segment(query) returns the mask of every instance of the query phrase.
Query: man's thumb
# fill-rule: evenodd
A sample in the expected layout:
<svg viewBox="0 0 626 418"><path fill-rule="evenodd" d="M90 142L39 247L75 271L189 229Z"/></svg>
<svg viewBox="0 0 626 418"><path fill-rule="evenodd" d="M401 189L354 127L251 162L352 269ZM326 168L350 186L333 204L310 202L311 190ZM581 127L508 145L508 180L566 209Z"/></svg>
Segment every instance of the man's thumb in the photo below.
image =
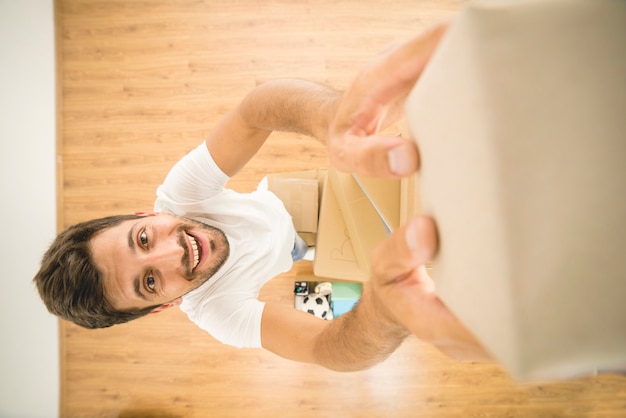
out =
<svg viewBox="0 0 626 418"><path fill-rule="evenodd" d="M372 254L372 275L383 283L391 281L424 264L433 258L437 249L437 235L435 223L431 217L419 215L412 218L404 225L396 230L384 241L375 248Z"/></svg>

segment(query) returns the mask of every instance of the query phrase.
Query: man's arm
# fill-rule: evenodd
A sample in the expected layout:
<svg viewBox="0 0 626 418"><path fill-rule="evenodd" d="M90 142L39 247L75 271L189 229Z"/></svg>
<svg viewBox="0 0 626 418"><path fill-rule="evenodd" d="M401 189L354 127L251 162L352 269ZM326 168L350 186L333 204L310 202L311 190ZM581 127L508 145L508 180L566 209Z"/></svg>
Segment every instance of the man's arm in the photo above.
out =
<svg viewBox="0 0 626 418"><path fill-rule="evenodd" d="M436 295L433 283L423 265L434 256L437 246L436 228L431 218L421 216L412 219L377 247L372 256L372 277L364 286L362 298L356 308L332 321L325 321L286 306L267 304L262 317L262 344L266 349L289 359L314 363L336 370L355 370L367 368L385 359L398 347L409 332L455 358L481 360L488 359L490 355ZM415 144L402 138L382 136L377 133L397 109L418 79L445 31L445 25L439 25L402 44L371 61L357 77L349 90L342 96L330 129L329 146L331 161L336 168L361 174L394 177L410 174L418 168L418 156ZM404 163L393 167L399 157L404 157Z"/></svg>
<svg viewBox="0 0 626 418"><path fill-rule="evenodd" d="M302 362L314 363L333 370L342 371L362 370L371 367L387 358L401 343L409 333L402 325L388 320L378 312L369 288L366 283L360 302L350 311L331 321L327 321L285 305L267 303L263 312L261 332L263 347L285 358Z"/></svg>
<svg viewBox="0 0 626 418"><path fill-rule="evenodd" d="M491 357L478 340L445 305L437 296L434 283L428 274L424 265L425 261L432 259L438 246L436 228L432 218L420 215L411 219L403 226L393 232L389 238L375 248L371 257L372 273L371 286L379 311L388 317L390 321L401 324L423 341L429 342L449 356L458 360L489 361Z"/></svg>
<svg viewBox="0 0 626 418"><path fill-rule="evenodd" d="M293 79L282 79L267 82L255 87L242 101L238 106L223 117L209 134L206 140L207 147L216 163L225 174L232 177L256 154L272 131L276 130L310 135L325 143L328 136L328 128L341 93L327 87L308 81Z"/></svg>
<svg viewBox="0 0 626 418"><path fill-rule="evenodd" d="M401 178L409 175L417 170L419 162L418 151L414 142L405 138L380 134L381 128L394 122L401 116L406 98L424 70L444 34L447 26L444 22L428 29L409 40L395 45L374 58L364 66L342 98L331 126L328 144L331 164L339 170L369 176Z"/></svg>
<svg viewBox="0 0 626 418"><path fill-rule="evenodd" d="M261 334L263 347L283 357L294 360L318 364L333 370L346 371L366 369L386 359L402 342L410 332L421 340L430 343L449 356L461 360L486 361L491 357L478 341L436 295L434 285L423 266L434 254L437 247L436 231L433 221L429 217L417 216L396 231L375 249L372 255L372 275L370 281L364 284L363 295L355 308L332 321L326 321L284 305L267 303L262 318Z"/></svg>

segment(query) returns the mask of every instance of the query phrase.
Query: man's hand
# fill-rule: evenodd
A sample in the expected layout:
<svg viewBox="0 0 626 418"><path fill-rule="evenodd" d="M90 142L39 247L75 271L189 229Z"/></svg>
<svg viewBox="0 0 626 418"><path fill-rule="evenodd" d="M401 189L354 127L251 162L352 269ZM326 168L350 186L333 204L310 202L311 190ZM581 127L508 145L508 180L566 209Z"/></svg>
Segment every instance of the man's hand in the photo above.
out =
<svg viewBox="0 0 626 418"><path fill-rule="evenodd" d="M372 269L371 286L373 302L390 322L400 324L423 341L429 342L451 357L462 360L488 360L489 356L482 346L436 295L434 283L427 273L424 263L435 255L437 244L437 237L435 225L432 219L424 216L417 216L396 231L373 251L371 261Z"/></svg>
<svg viewBox="0 0 626 418"><path fill-rule="evenodd" d="M369 176L398 178L407 176L417 170L419 162L417 148L412 141L400 137L378 134L381 129L399 120L406 97L418 79L445 31L446 25L440 24L424 32L407 42L391 47L368 63L342 97L329 132L329 150L331 164L341 171Z"/></svg>

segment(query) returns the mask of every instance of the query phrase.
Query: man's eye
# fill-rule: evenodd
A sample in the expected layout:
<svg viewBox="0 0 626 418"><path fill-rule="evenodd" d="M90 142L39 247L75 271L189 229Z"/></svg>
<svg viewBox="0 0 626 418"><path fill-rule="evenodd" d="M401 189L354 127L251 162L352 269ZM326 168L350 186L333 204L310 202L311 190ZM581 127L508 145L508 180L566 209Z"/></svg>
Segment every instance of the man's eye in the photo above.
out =
<svg viewBox="0 0 626 418"><path fill-rule="evenodd" d="M146 280L146 287L151 291L155 291L155 281L154 277L150 276L148 276Z"/></svg>
<svg viewBox="0 0 626 418"><path fill-rule="evenodd" d="M148 243L148 239L147 235L145 231L143 231L139 234L139 238L141 245L146 246Z"/></svg>

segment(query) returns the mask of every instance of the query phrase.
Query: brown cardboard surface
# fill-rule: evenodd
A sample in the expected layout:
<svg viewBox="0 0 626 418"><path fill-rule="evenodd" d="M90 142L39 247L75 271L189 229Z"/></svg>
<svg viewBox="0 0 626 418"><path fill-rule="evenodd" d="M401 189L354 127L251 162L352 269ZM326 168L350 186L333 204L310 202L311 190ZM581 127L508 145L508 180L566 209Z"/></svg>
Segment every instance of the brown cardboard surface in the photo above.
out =
<svg viewBox="0 0 626 418"><path fill-rule="evenodd" d="M314 246L315 246L317 238L317 233L305 232L298 232L298 234L306 243L309 247Z"/></svg>
<svg viewBox="0 0 626 418"><path fill-rule="evenodd" d="M352 241L342 214L333 185L329 181L329 176L323 176L323 191L322 195L313 269L316 276L334 279L341 279L355 281L365 281L370 277L367 272L359 267L354 251Z"/></svg>
<svg viewBox="0 0 626 418"><path fill-rule="evenodd" d="M381 215L393 229L399 226L400 218L400 200L401 184L400 180L361 178L332 169L328 169L328 178L323 189L314 266L314 271L317 276L350 281L368 281L370 269L370 253L376 245L386 238L386 234Z"/></svg>
<svg viewBox="0 0 626 418"><path fill-rule="evenodd" d="M421 153L420 187L424 212L436 218L441 244L432 272L440 297L518 379L561 378L591 373L596 369L623 368L626 364L626 172L626 81L625 77L626 1L549 1L505 2L484 0L470 3L453 23L407 102L407 116Z"/></svg>
<svg viewBox="0 0 626 418"><path fill-rule="evenodd" d="M370 255L375 246L386 238L386 233L383 222L370 201L352 175L330 169L328 175L330 184L334 193L348 231L359 269L369 275L370 269ZM399 202L399 188L398 193L394 198Z"/></svg>
<svg viewBox="0 0 626 418"><path fill-rule="evenodd" d="M358 185L362 188L369 200L392 230L396 229L400 225L401 205L401 181L397 179L373 178L353 175L357 181Z"/></svg>
<svg viewBox="0 0 626 418"><path fill-rule="evenodd" d="M317 170L304 171L274 174L268 176L268 188L282 200L285 207L292 217L296 231L306 233L313 233L317 232L319 205L319 183Z"/></svg>

